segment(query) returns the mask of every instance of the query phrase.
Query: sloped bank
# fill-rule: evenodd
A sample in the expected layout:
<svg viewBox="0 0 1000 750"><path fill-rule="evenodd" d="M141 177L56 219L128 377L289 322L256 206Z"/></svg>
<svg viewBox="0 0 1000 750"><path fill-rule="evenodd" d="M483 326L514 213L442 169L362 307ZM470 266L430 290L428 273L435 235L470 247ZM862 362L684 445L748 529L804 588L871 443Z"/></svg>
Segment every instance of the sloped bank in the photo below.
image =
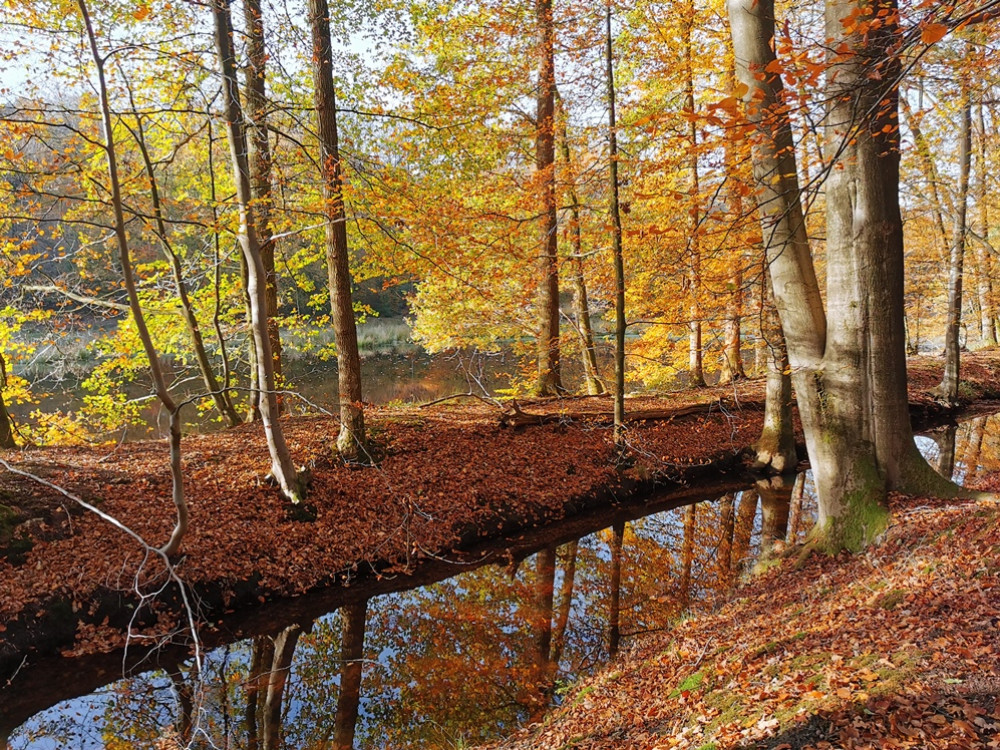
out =
<svg viewBox="0 0 1000 750"><path fill-rule="evenodd" d="M214 622L232 612L334 586L408 572L426 560L474 548L592 508L642 500L668 489L742 469L745 452L761 428L759 380L725 388L630 400L631 409L676 408L701 400L707 409L668 420L641 422L630 428L631 464L615 466L609 430L601 417L609 402L599 399L534 402L522 408L539 414L575 413L574 419L514 430L502 427L496 411L487 405L447 402L432 407L372 410L373 433L384 455L376 468L351 469L329 458L336 423L326 418L295 419L288 422L289 442L297 460L311 466L314 521L297 521L260 475L267 462L256 427L248 426L218 434L185 438L183 450L193 524L178 571L199 596L203 620ZM120 649L129 622L141 634L162 637L176 629L178 597L168 590L137 614L133 583L158 588L163 572L120 532L91 516L55 512L65 499L7 475L2 488L11 496L30 495L35 505L48 501L54 512L34 523L33 547L0 561L0 677L4 680L25 663L61 651L79 654ZM6 458L28 465L117 517L154 544L170 533L169 488L163 444L148 442L109 448L65 448L25 451ZM998 357L983 353L966 364L966 375L977 397L997 388ZM913 406L922 414L944 414L921 391L921 380L933 377L934 363L925 361L916 370Z"/></svg>

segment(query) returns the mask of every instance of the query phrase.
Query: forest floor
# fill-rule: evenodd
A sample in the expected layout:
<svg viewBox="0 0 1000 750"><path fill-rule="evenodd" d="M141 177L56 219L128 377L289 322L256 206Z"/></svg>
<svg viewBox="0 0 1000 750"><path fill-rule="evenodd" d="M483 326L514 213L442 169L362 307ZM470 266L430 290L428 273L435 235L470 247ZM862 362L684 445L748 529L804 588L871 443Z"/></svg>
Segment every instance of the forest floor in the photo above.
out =
<svg viewBox="0 0 1000 750"><path fill-rule="evenodd" d="M803 562L791 555L750 576L719 611L693 615L668 631L634 638L617 660L573 687L543 721L494 746L493 750L648 748L709 750L903 748L965 750L1000 747L1000 506L994 501L945 501L893 496L893 521L883 542L862 555L832 557L814 554ZM1000 475L994 474L979 482L980 489L1000 491Z"/></svg>
<svg viewBox="0 0 1000 750"><path fill-rule="evenodd" d="M201 599L202 613L213 621L225 613L340 583L409 571L420 562L600 505L649 496L656 490L741 467L762 423L763 381L750 380L727 386L628 399L628 410L662 417L629 423L630 463L616 464L608 420L611 399L586 397L519 402L521 414L545 415L554 422L518 428L503 425L498 407L475 399L457 399L422 407L371 408L367 417L379 456L374 467L347 467L331 454L338 426L332 417L294 418L283 423L294 458L312 472L307 514L298 513L263 479L269 464L259 424L185 438L182 447L191 525L176 571ZM145 636L162 636L176 626L176 597L166 593L136 617L137 592L163 588L164 566L118 529L38 481L0 471L0 678L17 665L25 652L77 654L114 649L124 644L126 624ZM108 446L57 447L4 452L3 459L92 503L156 546L167 540L173 521L166 443L151 441ZM1000 389L1000 352L977 352L963 359L964 394L971 400L994 397ZM941 413L926 391L940 379L940 359L921 358L910 361L911 405L919 417Z"/></svg>

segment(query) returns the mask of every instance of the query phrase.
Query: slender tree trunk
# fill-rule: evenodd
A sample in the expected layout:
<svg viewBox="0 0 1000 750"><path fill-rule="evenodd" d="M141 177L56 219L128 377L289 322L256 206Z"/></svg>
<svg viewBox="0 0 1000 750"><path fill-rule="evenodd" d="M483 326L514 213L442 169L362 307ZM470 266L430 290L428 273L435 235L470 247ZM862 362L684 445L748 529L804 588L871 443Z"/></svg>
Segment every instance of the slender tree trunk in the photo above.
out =
<svg viewBox="0 0 1000 750"><path fill-rule="evenodd" d="M250 300L258 388L261 393L259 407L271 460L271 473L285 497L294 503L300 502L303 493L278 418L278 408L270 344L267 333L265 275L258 237L249 217L249 207L252 201L247 158L247 143L237 81L232 27L229 0L211 0L215 40L223 83L223 97L228 138L240 216L240 243L247 270L246 290Z"/></svg>
<svg viewBox="0 0 1000 750"><path fill-rule="evenodd" d="M546 396L556 395L564 391L560 375L558 249L555 159L555 112L554 25L552 0L535 0L535 13L539 61L536 119L536 140L535 157L539 194L540 223L539 292L540 325L537 344L538 372L535 388L537 395Z"/></svg>
<svg viewBox="0 0 1000 750"><path fill-rule="evenodd" d="M362 680L365 632L368 599L359 604L345 606L341 611L343 625L342 630L341 673L340 687L334 724L333 750L352 750L359 711Z"/></svg>
<svg viewBox="0 0 1000 750"><path fill-rule="evenodd" d="M921 118L913 113L906 97L900 97L901 107L907 126L914 138L915 150L921 163L925 178L930 189L931 207L941 249L948 246L948 233L945 226L944 217L944 208L939 188L939 179L933 151L928 143L921 126Z"/></svg>
<svg viewBox="0 0 1000 750"><path fill-rule="evenodd" d="M181 439L179 407L173 401L139 301L125 226L124 212L112 118L105 74L105 58L100 55L86 0L77 0L84 23L91 53L98 75L98 93L101 111L105 152L114 221L114 232L117 242L119 262L121 266L130 311L146 356L157 398L170 415L170 465L173 500L176 512L176 521L170 539L159 551L167 557L178 552L189 523L188 509L184 489L181 461Z"/></svg>
<svg viewBox="0 0 1000 750"><path fill-rule="evenodd" d="M620 646L621 636L620 620L621 616L621 592L622 562L625 522L619 521L612 526L611 550L610 591L609 614L608 643L609 656L613 658L617 655Z"/></svg>
<svg viewBox="0 0 1000 750"><path fill-rule="evenodd" d="M802 509L804 496L806 473L801 471L796 478L794 487L789 515L787 541L790 544L797 544L800 529L802 521Z"/></svg>
<svg viewBox="0 0 1000 750"><path fill-rule="evenodd" d="M248 147L248 163L253 200L248 217L259 238L261 258L264 269L267 330L276 382L282 383L282 346L277 318L278 310L278 293L275 263L275 243L271 226L272 192L271 156L267 122L266 69L267 54L262 10L260 0L244 0L244 13L247 43L246 104ZM279 409L283 409L283 399L278 398Z"/></svg>
<svg viewBox="0 0 1000 750"><path fill-rule="evenodd" d="M563 113L560 136L560 146L567 174L567 189L570 206L570 230L573 252L571 259L572 278L574 290L574 309L580 341L582 363L586 390L589 395L599 395L605 392L604 382L600 378L592 329L587 289L584 274L580 208L579 201L571 174L572 164L565 114Z"/></svg>
<svg viewBox="0 0 1000 750"><path fill-rule="evenodd" d="M720 384L732 382L746 377L742 355L741 323L743 311L744 292L743 285L743 258L733 265L729 279L726 309L726 319ZM725 142L724 153L726 169L731 183L727 190L728 212L734 225L742 220L744 209L741 188L736 176L740 157L737 150L743 146L737 137L728 137ZM736 91L735 67L729 67L726 76L726 91L732 96Z"/></svg>
<svg viewBox="0 0 1000 750"><path fill-rule="evenodd" d="M768 345L768 368L766 384L764 424L761 435L755 445L757 468L766 469L781 475L793 470L798 460L795 442L792 408L792 387L785 341L771 294L766 294L762 333Z"/></svg>
<svg viewBox="0 0 1000 750"><path fill-rule="evenodd" d="M984 300L984 312L985 324L982 334L983 344L987 346L996 346L999 340L997 325L999 316L993 277L995 259L983 242L977 242L976 247L980 257L980 266L982 273L982 293ZM983 241L988 242L990 227L987 183L990 175L987 159L987 134L984 113L984 105L980 103L976 106L978 142L977 157L978 174L977 183L978 227Z"/></svg>
<svg viewBox="0 0 1000 750"><path fill-rule="evenodd" d="M132 101L132 108L136 115L136 128L132 132L140 151L149 182L150 196L154 225L154 232L159 240L171 269L172 276L176 287L183 317L203 382L221 416L233 427L243 423L230 399L229 392L220 387L209 359L196 315L190 300L186 281L183 276L181 261L170 240L164 217L153 163L148 150L141 116Z"/></svg>
<svg viewBox="0 0 1000 750"><path fill-rule="evenodd" d="M718 580L720 587L728 588L732 581L732 551L735 526L735 511L734 498L732 494L727 494L720 501L720 533L717 558Z"/></svg>
<svg viewBox="0 0 1000 750"><path fill-rule="evenodd" d="M313 77L323 183L323 192L326 211L326 245L332 315L337 346L338 376L341 427L336 446L344 460L357 461L366 459L366 438L362 400L362 386L356 325L352 301L346 226L346 216L342 186L342 167L340 158L328 4L326 0L308 0L313 49Z"/></svg>
<svg viewBox="0 0 1000 750"><path fill-rule="evenodd" d="M963 458L962 462L964 467L965 481L969 482L975 480L980 470L980 461L984 440L987 417L977 417L972 420L966 449L963 453Z"/></svg>
<svg viewBox="0 0 1000 750"><path fill-rule="evenodd" d="M757 489L749 489L742 492L738 506L733 542L732 561L734 572L738 571L749 554L750 543L759 499Z"/></svg>
<svg viewBox="0 0 1000 750"><path fill-rule="evenodd" d="M935 393L948 404L957 405L960 373L960 333L962 318L962 307L967 208L971 159L971 116L972 104L967 85L962 84L962 108L960 114L959 143L959 178L955 203L954 225L951 245L948 293L948 312L945 336L945 363L942 381Z"/></svg>
<svg viewBox="0 0 1000 750"><path fill-rule="evenodd" d="M7 376L6 361L2 354L0 354L0 448L5 449L12 449L16 447L16 442L14 436L13 424L3 396L3 391L7 386Z"/></svg>
<svg viewBox="0 0 1000 750"><path fill-rule="evenodd" d="M686 9L684 49L685 53L685 108L689 117L689 143L690 196L691 204L689 211L690 222L688 247L690 259L688 286L690 298L689 349L689 385L695 387L705 386L703 358L701 294L700 189L698 146L698 126L695 120L693 41L695 6L691 1Z"/></svg>
<svg viewBox="0 0 1000 750"><path fill-rule="evenodd" d="M612 7L610 1L606 5L606 34L605 57L609 127L609 172L611 195L612 246L615 283L615 377L614 400L614 444L619 451L624 450L625 441L624 375L625 371L625 336L626 330L625 307L625 287L623 257L621 216L619 202L618 151L617 139L616 102L612 40Z"/></svg>
<svg viewBox="0 0 1000 750"><path fill-rule="evenodd" d="M263 706L266 696L270 672L274 659L274 641L268 636L258 636L253 639L251 649L251 658L245 688L245 701L244 720L246 728L248 750L259 750L261 738L261 718Z"/></svg>

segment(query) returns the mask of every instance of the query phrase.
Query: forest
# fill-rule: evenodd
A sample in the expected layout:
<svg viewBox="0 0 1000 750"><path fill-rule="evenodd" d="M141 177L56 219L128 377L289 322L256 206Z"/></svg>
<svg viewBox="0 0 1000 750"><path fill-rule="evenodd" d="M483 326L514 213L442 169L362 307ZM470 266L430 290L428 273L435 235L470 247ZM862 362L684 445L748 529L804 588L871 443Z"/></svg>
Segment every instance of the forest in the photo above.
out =
<svg viewBox="0 0 1000 750"><path fill-rule="evenodd" d="M226 638L206 626L216 619L342 587L306 620L341 607L341 661L359 660L369 599L346 590L356 580L377 586L453 555L506 556L512 581L532 554L531 606L548 612L524 642L536 660L496 731L471 733L486 742L567 705L566 732L577 722L561 694L558 589L569 618L578 543L545 528L602 509L618 514L588 564L619 566L626 537L677 578L653 632L730 599L743 572L775 564L797 585L875 554L894 555L926 524L976 525L953 509L996 507L984 428L956 453L955 423L972 404L984 415L1000 392L1000 187L997 176L1000 7L998 0L638 0L628 3L352 0L4 0L0 13L0 681L53 680L51 658L127 650L142 638L182 645L168 673L184 710L166 747L198 745L186 679L213 665ZM255 636L244 672L248 747L282 747L283 686L297 641L311 626L286 612L262 629L226 621L234 636ZM949 736L906 735L894 747L996 747L996 702L962 708L978 744L953 745L958 709L927 700L922 711L949 716ZM665 492L690 505L648 544L676 550L651 553L639 543L640 505ZM360 675L345 668L338 687L353 679L354 709L337 709L329 747L352 747L355 732L382 709L358 709ZM0 688L0 747L37 705ZM788 744L738 745L768 733L705 733L701 747L799 747L783 719L773 719ZM766 499L773 476L797 520L776 530ZM982 543L996 577L995 523L980 522L971 544ZM704 562L714 583L696 583L697 555L710 549L726 559ZM583 656L566 678L590 675L594 665ZM937 510L934 522L913 509L924 501ZM618 592L607 606L618 634ZM838 692L807 684L816 701Z"/></svg>

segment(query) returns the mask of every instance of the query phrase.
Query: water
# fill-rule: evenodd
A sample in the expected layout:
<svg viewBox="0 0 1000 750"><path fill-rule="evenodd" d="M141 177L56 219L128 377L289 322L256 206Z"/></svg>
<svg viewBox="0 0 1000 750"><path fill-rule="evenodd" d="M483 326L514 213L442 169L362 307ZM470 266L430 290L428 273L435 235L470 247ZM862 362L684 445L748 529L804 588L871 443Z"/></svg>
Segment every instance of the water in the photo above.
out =
<svg viewBox="0 0 1000 750"><path fill-rule="evenodd" d="M162 738L201 747L247 747L252 734L262 748L266 737L282 736L285 747L323 747L333 739L338 711L357 710L354 742L357 747L458 747L499 737L562 701L565 686L607 663L617 577L618 625L626 649L633 636L668 627L687 611L709 610L719 605L764 548L774 541L801 542L816 516L811 480L806 476L744 487L718 487L704 497L666 496L632 508L611 509L535 531L493 546L485 557L430 564L429 578L465 571L417 588L409 578L342 590L270 606L228 626L252 636L213 647L199 676L175 650L160 653L160 670L145 660L134 677L120 680L122 655L56 661L51 667L28 665L0 690L0 736L10 731L10 748L174 747ZM942 464L953 446L956 478L971 479L979 470L996 470L1000 417L979 417L950 432L942 430L918 441L930 460ZM349 663L360 664L360 692L339 689L344 678L343 627L348 611L357 614L366 602L364 645ZM252 697L255 654L286 679L282 689L271 689L271 712ZM283 640L295 644L289 666L268 653ZM315 617L309 610L338 601L355 603ZM540 546L557 547L554 569L546 568ZM615 527L622 529L620 557L615 551ZM792 498L802 495L799 513Z"/></svg>

